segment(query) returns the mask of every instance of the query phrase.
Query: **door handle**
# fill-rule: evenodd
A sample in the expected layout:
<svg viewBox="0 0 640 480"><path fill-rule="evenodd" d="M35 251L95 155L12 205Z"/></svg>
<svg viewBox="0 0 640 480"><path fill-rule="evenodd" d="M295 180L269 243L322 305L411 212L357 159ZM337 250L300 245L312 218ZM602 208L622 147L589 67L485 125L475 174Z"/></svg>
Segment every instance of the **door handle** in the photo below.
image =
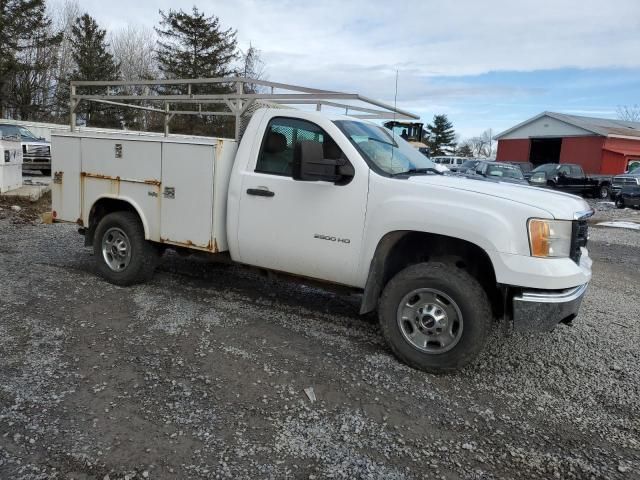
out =
<svg viewBox="0 0 640 480"><path fill-rule="evenodd" d="M259 188L250 188L248 189L247 190L247 194L251 195L269 197L273 197L276 193L267 189Z"/></svg>

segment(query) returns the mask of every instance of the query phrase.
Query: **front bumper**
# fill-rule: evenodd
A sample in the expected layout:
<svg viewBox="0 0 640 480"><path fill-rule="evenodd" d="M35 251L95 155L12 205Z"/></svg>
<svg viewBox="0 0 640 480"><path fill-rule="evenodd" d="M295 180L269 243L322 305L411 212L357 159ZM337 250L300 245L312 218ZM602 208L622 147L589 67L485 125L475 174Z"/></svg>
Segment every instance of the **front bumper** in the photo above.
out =
<svg viewBox="0 0 640 480"><path fill-rule="evenodd" d="M513 329L517 332L529 332L550 331L554 329L558 323L569 323L576 317L582 301L588 287L588 283L579 286L562 290L525 290L513 298Z"/></svg>

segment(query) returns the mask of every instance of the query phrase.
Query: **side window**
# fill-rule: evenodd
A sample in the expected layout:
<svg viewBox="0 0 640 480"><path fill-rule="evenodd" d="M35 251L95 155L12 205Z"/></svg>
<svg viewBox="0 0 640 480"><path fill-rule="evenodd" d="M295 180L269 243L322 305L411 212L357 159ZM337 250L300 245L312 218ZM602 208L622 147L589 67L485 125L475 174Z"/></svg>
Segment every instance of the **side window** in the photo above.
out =
<svg viewBox="0 0 640 480"><path fill-rule="evenodd" d="M571 177L578 178L579 178L583 177L583 173L582 169L578 166L571 166L570 169L571 174L570 172Z"/></svg>
<svg viewBox="0 0 640 480"><path fill-rule="evenodd" d="M570 175L570 170L568 166L563 166L558 169L558 174L561 174Z"/></svg>
<svg viewBox="0 0 640 480"><path fill-rule="evenodd" d="M337 159L342 157L342 153L337 145L319 126L304 120L280 117L276 117L271 120L267 128L255 170L257 172L291 177L295 147L298 142L305 141L312 141L322 144L325 158L332 158Z"/></svg>

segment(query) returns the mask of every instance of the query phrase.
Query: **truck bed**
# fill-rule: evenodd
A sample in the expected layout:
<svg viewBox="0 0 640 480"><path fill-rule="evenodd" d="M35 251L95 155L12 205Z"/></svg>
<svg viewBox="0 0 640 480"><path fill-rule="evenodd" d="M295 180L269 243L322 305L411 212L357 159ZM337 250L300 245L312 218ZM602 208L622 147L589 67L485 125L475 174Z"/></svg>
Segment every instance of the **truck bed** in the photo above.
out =
<svg viewBox="0 0 640 480"><path fill-rule="evenodd" d="M88 228L92 209L99 202L118 200L128 202L138 212L145 230L145 237L150 241L214 252L228 251L226 231L226 213L228 185L237 146L235 140L203 137L179 138L148 134L141 135L123 132L115 134L93 133L53 133L52 138L52 169L53 173L52 204L55 221L75 222Z"/></svg>

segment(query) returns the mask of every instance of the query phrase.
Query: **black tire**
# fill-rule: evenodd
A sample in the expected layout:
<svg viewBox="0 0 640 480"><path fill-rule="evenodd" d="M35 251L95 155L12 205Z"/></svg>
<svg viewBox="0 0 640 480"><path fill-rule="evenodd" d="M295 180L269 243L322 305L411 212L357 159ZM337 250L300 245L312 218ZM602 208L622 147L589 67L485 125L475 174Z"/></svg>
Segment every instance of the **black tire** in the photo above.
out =
<svg viewBox="0 0 640 480"><path fill-rule="evenodd" d="M618 195L615 199L615 204L616 208L620 209L624 209L625 207L624 200L621 195Z"/></svg>
<svg viewBox="0 0 640 480"><path fill-rule="evenodd" d="M152 244L145 240L144 230L139 218L134 212L120 211L108 214L101 219L96 229L93 243L94 255L98 273L109 282L121 286L127 286L148 281L153 275L160 255L158 249ZM103 251L103 241L106 235L118 230L123 233L128 241L130 252L128 263L121 270L116 271L111 268Z"/></svg>
<svg viewBox="0 0 640 480"><path fill-rule="evenodd" d="M446 373L460 369L474 360L484 347L491 329L493 319L490 304L486 294L479 282L465 271L452 264L435 262L418 264L405 268L388 282L379 300L378 314L382 332L388 344L396 356L411 367L431 373ZM450 350L439 353L428 353L421 351L406 339L400 326L399 315L400 303L416 289L432 289L443 293L456 304L463 320L459 339Z"/></svg>
<svg viewBox="0 0 640 480"><path fill-rule="evenodd" d="M610 188L609 186L605 184L606 185L600 185L597 191L597 194L598 198L602 199L606 199L609 197L610 193Z"/></svg>

